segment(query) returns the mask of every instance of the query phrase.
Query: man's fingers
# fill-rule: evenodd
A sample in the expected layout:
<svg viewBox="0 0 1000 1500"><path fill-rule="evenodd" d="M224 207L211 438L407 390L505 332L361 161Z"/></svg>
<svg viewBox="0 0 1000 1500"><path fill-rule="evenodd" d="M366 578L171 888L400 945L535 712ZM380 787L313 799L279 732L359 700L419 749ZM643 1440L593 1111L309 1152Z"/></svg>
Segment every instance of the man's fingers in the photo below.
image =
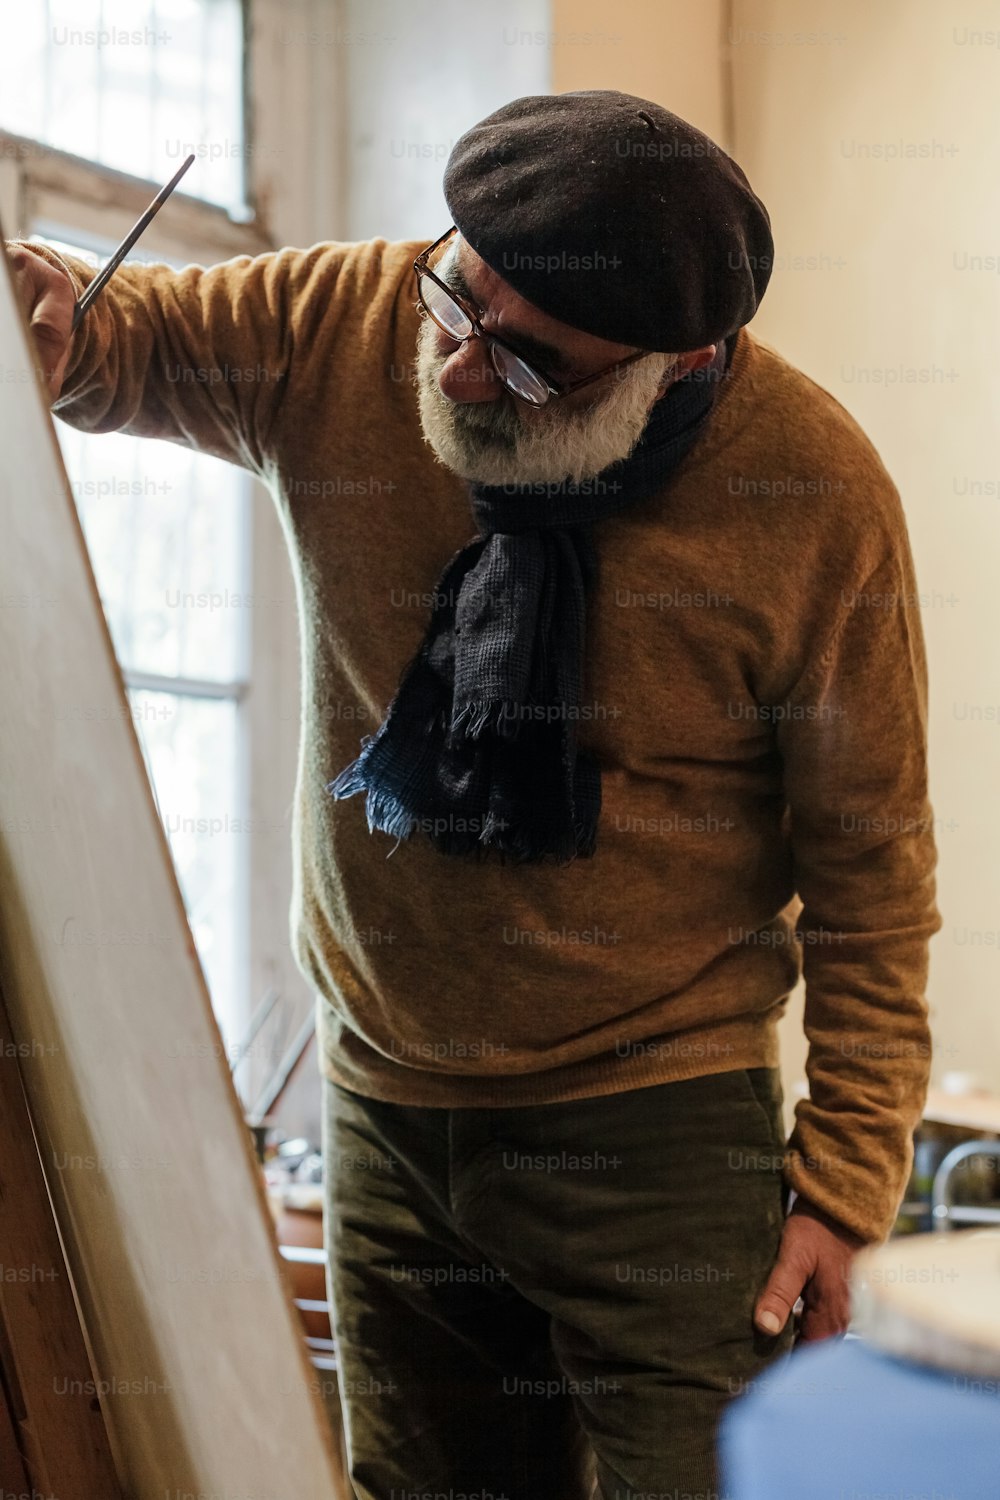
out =
<svg viewBox="0 0 1000 1500"><path fill-rule="evenodd" d="M72 343L72 322L75 303L75 287L68 275L26 247L16 245L9 248L17 295L27 318L30 332L51 397L55 399L58 395L68 361Z"/></svg>
<svg viewBox="0 0 1000 1500"><path fill-rule="evenodd" d="M829 1306L821 1305L814 1308L806 1308L801 1321L799 1335L799 1343L816 1342L841 1335L845 1332L846 1324L839 1318L832 1315Z"/></svg>
<svg viewBox="0 0 1000 1500"><path fill-rule="evenodd" d="M42 344L63 347L66 341L66 332L65 325L58 321L45 309L40 309L32 314L29 324L30 329L37 342Z"/></svg>
<svg viewBox="0 0 1000 1500"><path fill-rule="evenodd" d="M833 1275L821 1268L806 1288L804 1295L804 1307L800 1328L800 1341L806 1343L842 1335L848 1327L851 1311L849 1282L842 1276Z"/></svg>
<svg viewBox="0 0 1000 1500"><path fill-rule="evenodd" d="M802 1294L812 1270L801 1254L783 1241L781 1251L755 1307L754 1322L761 1331L773 1337L783 1330L797 1300Z"/></svg>
<svg viewBox="0 0 1000 1500"><path fill-rule="evenodd" d="M57 283L48 282L30 312L30 329L37 342L48 348L62 352L68 345L72 332L72 321L75 299L73 286L63 276Z"/></svg>
<svg viewBox="0 0 1000 1500"><path fill-rule="evenodd" d="M846 1332L850 1316L850 1266L860 1242L853 1233L838 1225L828 1215L798 1198L784 1224L777 1260L754 1309L754 1322L759 1330L773 1337L784 1328L798 1298L802 1296L803 1310L799 1331L800 1342L812 1342Z"/></svg>

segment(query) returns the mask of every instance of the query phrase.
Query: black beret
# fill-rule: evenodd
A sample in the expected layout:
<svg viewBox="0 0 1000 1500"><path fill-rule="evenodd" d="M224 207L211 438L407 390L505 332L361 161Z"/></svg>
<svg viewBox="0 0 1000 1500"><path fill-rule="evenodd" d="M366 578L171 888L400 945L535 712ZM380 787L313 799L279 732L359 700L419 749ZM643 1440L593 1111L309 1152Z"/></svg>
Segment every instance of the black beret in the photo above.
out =
<svg viewBox="0 0 1000 1500"><path fill-rule="evenodd" d="M769 216L738 165L706 135L656 103L612 90L519 97L461 135L451 152L444 174L444 195L455 224L472 249L524 298L560 321L604 339L655 351L682 353L720 341L752 319L768 283L774 256Z"/></svg>

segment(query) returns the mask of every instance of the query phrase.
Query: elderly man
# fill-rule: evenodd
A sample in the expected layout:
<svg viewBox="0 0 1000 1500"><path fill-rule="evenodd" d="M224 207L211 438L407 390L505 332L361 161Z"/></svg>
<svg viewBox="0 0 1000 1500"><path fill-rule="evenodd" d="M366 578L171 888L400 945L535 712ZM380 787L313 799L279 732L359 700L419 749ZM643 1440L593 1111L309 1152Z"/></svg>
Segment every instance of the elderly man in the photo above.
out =
<svg viewBox="0 0 1000 1500"><path fill-rule="evenodd" d="M723 1406L793 1347L799 1297L803 1340L843 1333L852 1253L888 1235L905 1183L930 1065L925 987L928 939L939 926L926 772L926 670L911 557L899 496L871 444L839 403L748 331L773 265L769 217L738 166L708 137L651 101L597 91L514 100L456 144L443 183L453 225L432 243L330 242L202 267L124 266L70 340L69 309L93 270L40 247L12 247L58 415L79 428L168 438L244 465L269 485L285 527L301 609L304 708L294 828L296 961L316 991L324 1084L329 1278L353 1485L368 1500L437 1491L544 1500L716 1494L715 1431ZM785 1142L776 1026L804 968L810 1091Z"/></svg>

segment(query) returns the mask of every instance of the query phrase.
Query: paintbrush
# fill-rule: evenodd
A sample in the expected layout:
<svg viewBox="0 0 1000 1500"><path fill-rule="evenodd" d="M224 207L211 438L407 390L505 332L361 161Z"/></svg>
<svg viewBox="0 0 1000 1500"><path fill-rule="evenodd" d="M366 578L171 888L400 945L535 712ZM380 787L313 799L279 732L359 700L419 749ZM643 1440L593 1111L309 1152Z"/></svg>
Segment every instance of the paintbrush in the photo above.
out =
<svg viewBox="0 0 1000 1500"><path fill-rule="evenodd" d="M82 317L161 207L195 159L194 154L190 154L170 181L162 188L98 274L89 284L80 299L75 303L71 327L74 332Z"/></svg>

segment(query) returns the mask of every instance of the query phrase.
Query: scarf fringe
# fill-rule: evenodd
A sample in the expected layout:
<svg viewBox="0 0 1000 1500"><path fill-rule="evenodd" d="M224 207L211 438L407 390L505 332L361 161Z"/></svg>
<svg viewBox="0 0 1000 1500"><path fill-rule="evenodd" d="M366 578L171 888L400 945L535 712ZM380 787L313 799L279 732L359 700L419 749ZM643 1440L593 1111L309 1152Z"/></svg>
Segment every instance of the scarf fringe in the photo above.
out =
<svg viewBox="0 0 1000 1500"><path fill-rule="evenodd" d="M416 819L393 793L369 784L365 769L363 754L342 771L334 780L326 784L326 790L336 799L344 799L360 793L366 793L366 814L369 831L379 830L399 839L409 839L416 825Z"/></svg>
<svg viewBox="0 0 1000 1500"><path fill-rule="evenodd" d="M471 740L479 739L487 732L510 738L515 737L520 727L516 711L521 706L509 699L490 702L470 701L452 713L450 731Z"/></svg>
<svg viewBox="0 0 1000 1500"><path fill-rule="evenodd" d="M326 783L325 790L335 799L345 799L367 790L368 786L364 772L365 754L361 755L342 770L333 781Z"/></svg>
<svg viewBox="0 0 1000 1500"><path fill-rule="evenodd" d="M378 788L369 787L366 802L366 812L369 831L379 830L399 839L408 839L413 833L417 820L394 794Z"/></svg>
<svg viewBox="0 0 1000 1500"><path fill-rule="evenodd" d="M580 857L593 857L596 847L596 823L588 825L576 821L574 827L576 848L568 852L559 852L541 847L528 829L513 827L511 821L489 812L483 820L483 828L477 840L471 842L468 834L440 832L432 835L432 841L440 852L453 855L470 855L478 864L495 857L503 865L518 865L542 861L565 865ZM363 755L347 766L333 781L326 784L326 790L336 799L344 799L360 793L366 793L366 814L369 832L380 831L399 840L410 839L419 820L407 810L398 797L382 788L372 786L366 778Z"/></svg>
<svg viewBox="0 0 1000 1500"><path fill-rule="evenodd" d="M596 852L596 841L597 825L596 820L592 825L586 826L576 823L575 830L577 849L577 856L584 858L593 858Z"/></svg>
<svg viewBox="0 0 1000 1500"><path fill-rule="evenodd" d="M526 864L538 864L565 865L576 859L576 851L564 852L546 848L540 845L536 839L521 834L507 839L501 846L493 845L487 846L498 853L502 864L508 864L516 867Z"/></svg>

